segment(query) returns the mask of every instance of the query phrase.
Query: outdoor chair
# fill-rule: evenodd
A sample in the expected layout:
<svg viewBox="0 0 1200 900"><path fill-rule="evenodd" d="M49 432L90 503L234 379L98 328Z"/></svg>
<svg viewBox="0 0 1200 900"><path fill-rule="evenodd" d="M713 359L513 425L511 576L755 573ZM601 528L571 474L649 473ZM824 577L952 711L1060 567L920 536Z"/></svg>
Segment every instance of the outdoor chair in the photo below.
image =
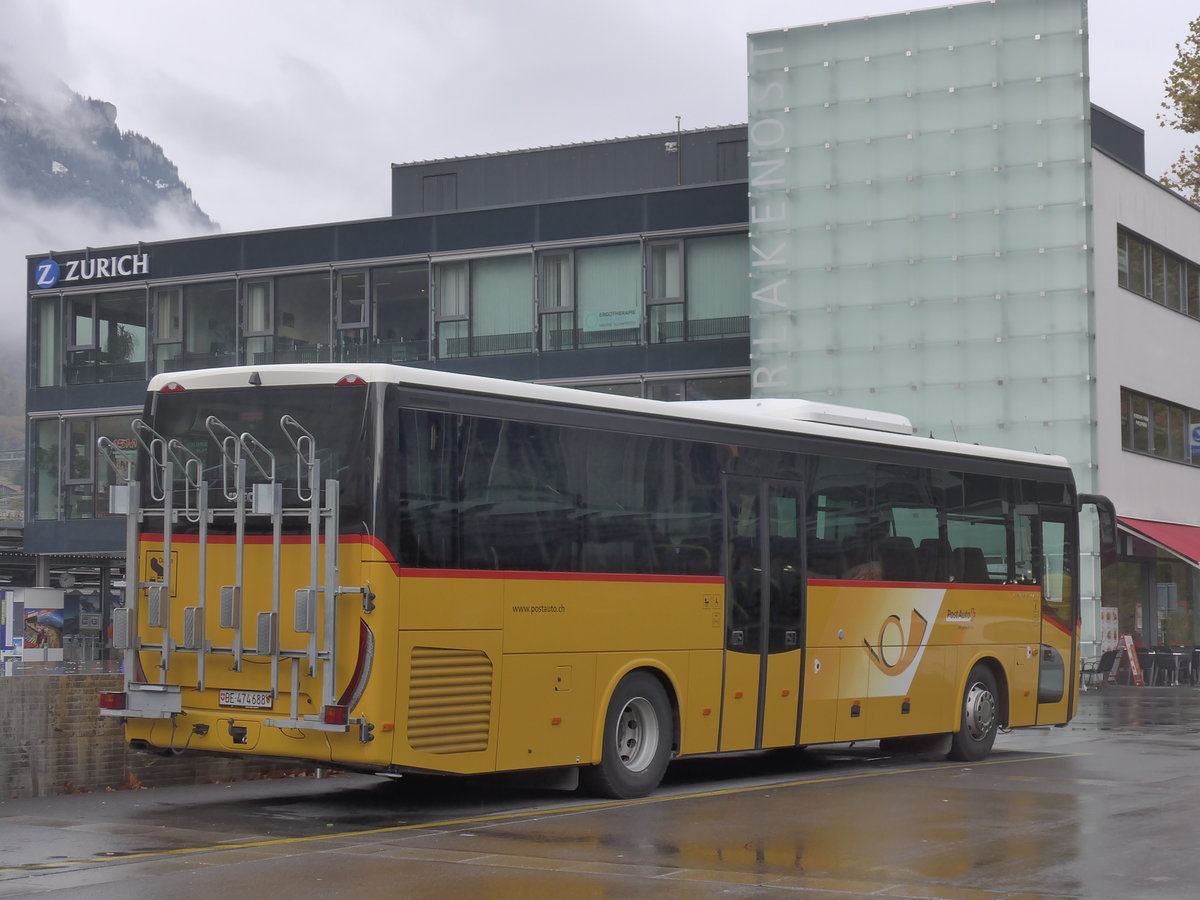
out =
<svg viewBox="0 0 1200 900"><path fill-rule="evenodd" d="M1118 653L1114 650L1103 651L1100 657L1084 659L1081 671L1082 684L1085 689L1091 686L1101 686L1106 682L1118 659Z"/></svg>

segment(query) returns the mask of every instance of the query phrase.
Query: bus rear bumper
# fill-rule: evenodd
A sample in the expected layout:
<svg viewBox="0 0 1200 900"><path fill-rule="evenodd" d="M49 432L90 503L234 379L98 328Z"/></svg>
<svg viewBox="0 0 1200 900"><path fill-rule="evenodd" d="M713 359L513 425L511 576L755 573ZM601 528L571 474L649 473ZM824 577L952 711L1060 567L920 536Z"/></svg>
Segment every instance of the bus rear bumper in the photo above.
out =
<svg viewBox="0 0 1200 900"><path fill-rule="evenodd" d="M123 692L105 692L101 694L100 715L125 718L167 719L182 712L182 698L180 685L129 683Z"/></svg>

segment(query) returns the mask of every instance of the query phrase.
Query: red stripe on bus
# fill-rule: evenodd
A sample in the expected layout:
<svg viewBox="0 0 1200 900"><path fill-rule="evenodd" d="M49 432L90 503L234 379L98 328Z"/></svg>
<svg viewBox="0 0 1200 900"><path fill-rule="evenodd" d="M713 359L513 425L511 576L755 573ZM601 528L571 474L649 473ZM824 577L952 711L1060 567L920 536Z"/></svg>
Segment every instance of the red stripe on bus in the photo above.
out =
<svg viewBox="0 0 1200 900"><path fill-rule="evenodd" d="M531 580L546 581L659 583L724 585L724 578L720 576L638 574L626 573L565 572L559 571L432 569L402 567L399 573L404 577L470 579Z"/></svg>
<svg viewBox="0 0 1200 900"><path fill-rule="evenodd" d="M1043 614L1042 619L1044 624L1048 624L1059 630L1067 637L1074 637L1072 631L1050 616Z"/></svg>
<svg viewBox="0 0 1200 900"><path fill-rule="evenodd" d="M272 544L272 536L268 534L245 535L244 540L245 544L268 545ZM290 534L281 536L281 544L302 544L309 543L310 534ZM224 544L235 544L236 536L232 534L209 534L208 539L209 543ZM172 543L191 544L198 544L198 535L194 533L172 535ZM162 533L143 533L138 538L143 541L162 541L164 537ZM339 543L357 543L358 535L342 535ZM320 543L324 544L324 536L321 535Z"/></svg>
<svg viewBox="0 0 1200 900"><path fill-rule="evenodd" d="M457 569L402 567L397 564L386 546L374 535L340 535L339 544L362 544L374 549L398 576L433 578L575 581L602 582L626 582L724 585L723 576L688 575L672 575L546 571ZM281 536L284 544L308 544L309 534ZM245 537L246 544L271 544L271 535L249 535ZM235 535L209 535L210 542L228 544L235 543ZM175 543L197 543L198 537L195 533L173 537ZM162 540L162 534L142 534L142 540Z"/></svg>

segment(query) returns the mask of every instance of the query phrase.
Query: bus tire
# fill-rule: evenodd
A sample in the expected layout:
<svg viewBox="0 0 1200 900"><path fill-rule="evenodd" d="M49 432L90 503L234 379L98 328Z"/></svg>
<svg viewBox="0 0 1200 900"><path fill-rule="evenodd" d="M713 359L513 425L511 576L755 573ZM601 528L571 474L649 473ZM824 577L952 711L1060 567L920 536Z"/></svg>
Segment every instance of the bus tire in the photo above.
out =
<svg viewBox="0 0 1200 900"><path fill-rule="evenodd" d="M672 710L665 690L657 678L645 671L637 671L626 676L617 686L608 704L604 725L600 763L581 771L581 785L590 793L617 799L631 799L647 795L659 785L669 761L674 740Z"/></svg>
<svg viewBox="0 0 1200 900"><path fill-rule="evenodd" d="M956 761L974 762L984 759L991 751L999 726L1000 700L995 677L989 667L983 664L975 664L968 677L960 709L960 726L952 736L949 758Z"/></svg>

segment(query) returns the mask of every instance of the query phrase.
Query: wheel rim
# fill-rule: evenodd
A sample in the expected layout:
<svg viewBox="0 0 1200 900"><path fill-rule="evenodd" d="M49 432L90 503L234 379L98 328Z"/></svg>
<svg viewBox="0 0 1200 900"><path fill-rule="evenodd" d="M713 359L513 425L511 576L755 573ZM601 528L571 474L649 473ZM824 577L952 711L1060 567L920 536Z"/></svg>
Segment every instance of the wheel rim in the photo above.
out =
<svg viewBox="0 0 1200 900"><path fill-rule="evenodd" d="M644 697L635 697L626 704L618 717L615 737L617 754L624 768L631 772L641 772L648 767L655 756L659 741L659 722L651 702Z"/></svg>
<svg viewBox="0 0 1200 900"><path fill-rule="evenodd" d="M985 740L993 728L996 720L996 706L994 694L982 682L975 682L969 689L966 695L964 705L964 724L969 735L973 740L980 741Z"/></svg>

